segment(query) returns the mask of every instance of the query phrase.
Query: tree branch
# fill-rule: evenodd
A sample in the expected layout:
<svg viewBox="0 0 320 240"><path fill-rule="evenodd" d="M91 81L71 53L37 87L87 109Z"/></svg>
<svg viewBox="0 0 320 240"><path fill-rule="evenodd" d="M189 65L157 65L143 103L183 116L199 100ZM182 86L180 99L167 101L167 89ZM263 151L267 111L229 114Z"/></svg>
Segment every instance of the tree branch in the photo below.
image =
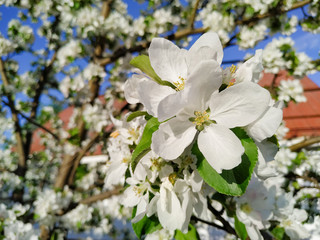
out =
<svg viewBox="0 0 320 240"><path fill-rule="evenodd" d="M236 232L233 228L220 214L211 204L211 202L209 198L207 198L207 202L208 208L213 214L216 218L218 220L222 223L225 231L236 236L237 236Z"/></svg>
<svg viewBox="0 0 320 240"><path fill-rule="evenodd" d="M115 195L119 195L123 189L124 188L120 186L110 191L106 192L96 195L89 197L80 201L80 204L91 204L95 202L103 200Z"/></svg>
<svg viewBox="0 0 320 240"><path fill-rule="evenodd" d="M60 141L59 136L54 133L50 130L44 126L32 119L20 111L18 110L16 110L16 114L17 113L22 117L37 127L40 128L51 135L58 141ZM9 103L3 100L2 101L5 105L10 106Z"/></svg>
<svg viewBox="0 0 320 240"><path fill-rule="evenodd" d="M310 0L305 0L303 1L302 1L294 3L290 9L284 9L282 8L275 11L269 11L263 14L259 14L251 18L247 19L241 19L236 21L235 24L238 25L251 25L255 23L260 20L273 16L276 16L290 11L295 9L300 8L310 3L312 1Z"/></svg>
<svg viewBox="0 0 320 240"><path fill-rule="evenodd" d="M297 151L301 150L301 149L316 143L319 143L320 141L320 136L316 137L312 137L314 138L307 139L299 143L293 145L289 147L291 151L297 152Z"/></svg>
<svg viewBox="0 0 320 240"><path fill-rule="evenodd" d="M8 90L6 90L9 86L10 85L9 80L6 74L4 63L1 57L0 60L0 72L2 80L4 87L4 92L6 96L8 99L8 105L11 111L12 119L14 123L15 128L14 130L17 143L17 148L19 156L18 168L17 169L16 174L23 177L26 171L26 165L27 155L25 151L25 147L23 139L22 130L19 121L16 108L15 107L13 98L11 94L6 91Z"/></svg>
<svg viewBox="0 0 320 240"><path fill-rule="evenodd" d="M198 8L200 1L201 0L196 0L196 1L193 7L192 12L190 17L189 26L190 29L194 29L194 24Z"/></svg>

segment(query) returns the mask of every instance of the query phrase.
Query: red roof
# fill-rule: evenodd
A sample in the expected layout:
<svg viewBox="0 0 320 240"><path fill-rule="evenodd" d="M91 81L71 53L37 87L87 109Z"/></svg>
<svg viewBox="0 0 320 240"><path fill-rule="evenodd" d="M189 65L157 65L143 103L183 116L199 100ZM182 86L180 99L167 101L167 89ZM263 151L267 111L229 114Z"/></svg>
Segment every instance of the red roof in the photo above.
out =
<svg viewBox="0 0 320 240"><path fill-rule="evenodd" d="M312 80L305 76L301 81L303 87L305 92L304 93L308 101L303 103L298 103L290 102L287 108L283 108L284 120L287 126L290 130L286 136L286 138L292 138L302 136L320 136L320 88ZM274 78L274 74L265 73L262 79L259 83L260 85L265 87L270 86ZM288 73L282 70L278 75L275 81L275 86L279 85L280 80L284 80L293 79L293 77L288 75Z"/></svg>

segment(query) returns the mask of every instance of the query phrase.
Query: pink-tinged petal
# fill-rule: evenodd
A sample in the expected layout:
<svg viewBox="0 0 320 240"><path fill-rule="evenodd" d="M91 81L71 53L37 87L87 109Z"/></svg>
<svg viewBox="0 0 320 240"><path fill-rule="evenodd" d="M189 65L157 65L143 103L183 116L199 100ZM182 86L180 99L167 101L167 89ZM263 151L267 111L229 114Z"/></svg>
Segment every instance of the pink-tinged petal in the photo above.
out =
<svg viewBox="0 0 320 240"><path fill-rule="evenodd" d="M193 44L193 45L189 50L187 54L188 72L190 73L192 72L194 67L200 62L204 60L212 59L217 61L219 65L221 64L223 56L223 49L220 40L218 36L215 32L208 32L204 34Z"/></svg>
<svg viewBox="0 0 320 240"><path fill-rule="evenodd" d="M167 86L160 85L157 83L153 81L149 80L150 81L145 81L138 85L138 92L140 101L145 107L150 115L157 117L158 110L159 104L163 99L172 94L177 92L175 90Z"/></svg>
<svg viewBox="0 0 320 240"><path fill-rule="evenodd" d="M176 117L160 125L159 129L153 134L152 139L151 149L157 154L164 159L171 160L175 159L181 155L187 146L189 146L193 140L195 136L197 131L193 123L186 118Z"/></svg>
<svg viewBox="0 0 320 240"><path fill-rule="evenodd" d="M251 82L243 82L230 87L218 93L218 92L213 94L210 100L210 111L211 109L210 119L215 120L219 124L221 124L229 128L245 126L253 122L259 118L267 109L271 98L270 94L267 90L256 84Z"/></svg>
<svg viewBox="0 0 320 240"><path fill-rule="evenodd" d="M237 166L241 163L241 157L244 152L244 149L241 142L231 130L221 125L211 124L201 131L198 137L198 146L200 150L210 165L219 173L221 173L223 169L227 170L232 169Z"/></svg>
<svg viewBox="0 0 320 240"><path fill-rule="evenodd" d="M269 107L267 111L258 119L254 122L250 124L246 127L246 130L249 136L260 142L265 139L274 135L276 131L279 127L282 121L283 114L281 109L273 107Z"/></svg>
<svg viewBox="0 0 320 240"><path fill-rule="evenodd" d="M181 49L174 44L170 41L163 38L153 38L148 51L151 65L155 71L162 80L166 80L172 82L178 81L180 76L184 78L187 76L187 67L185 57L186 51L185 49Z"/></svg>

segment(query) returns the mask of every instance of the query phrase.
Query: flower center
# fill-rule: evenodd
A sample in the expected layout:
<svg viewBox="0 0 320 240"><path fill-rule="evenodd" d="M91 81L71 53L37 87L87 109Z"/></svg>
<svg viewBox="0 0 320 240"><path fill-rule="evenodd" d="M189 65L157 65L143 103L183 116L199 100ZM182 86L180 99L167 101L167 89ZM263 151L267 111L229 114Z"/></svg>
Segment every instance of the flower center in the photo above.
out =
<svg viewBox="0 0 320 240"><path fill-rule="evenodd" d="M209 119L209 111L195 111L194 113L195 117L188 118L192 123L196 125L196 129L200 131L202 131L204 129L204 125L210 125L212 123L217 123L214 121Z"/></svg>
<svg viewBox="0 0 320 240"><path fill-rule="evenodd" d="M246 213L250 213L252 210L252 209L248 204L245 204L241 205L241 210Z"/></svg>
<svg viewBox="0 0 320 240"><path fill-rule="evenodd" d="M209 115L206 111L200 112L202 111L195 111L194 113L196 117L195 118L193 122L195 124L198 126L202 125L207 121L209 120Z"/></svg>
<svg viewBox="0 0 320 240"><path fill-rule="evenodd" d="M165 163L162 158L158 157L160 158L152 158L151 161L152 164L150 168L153 171L160 171L161 169L165 164Z"/></svg>
<svg viewBox="0 0 320 240"><path fill-rule="evenodd" d="M141 186L134 186L133 189L137 197L138 196L142 196L144 192L146 189L147 188L143 185L139 185Z"/></svg>
<svg viewBox="0 0 320 240"><path fill-rule="evenodd" d="M169 180L173 186L175 184L176 180L178 177L177 173L171 173L169 176Z"/></svg>
<svg viewBox="0 0 320 240"><path fill-rule="evenodd" d="M184 78L180 76L179 77L178 76L179 80L175 82L172 83L176 86L175 90L177 91L180 91L184 89L185 85L185 78Z"/></svg>

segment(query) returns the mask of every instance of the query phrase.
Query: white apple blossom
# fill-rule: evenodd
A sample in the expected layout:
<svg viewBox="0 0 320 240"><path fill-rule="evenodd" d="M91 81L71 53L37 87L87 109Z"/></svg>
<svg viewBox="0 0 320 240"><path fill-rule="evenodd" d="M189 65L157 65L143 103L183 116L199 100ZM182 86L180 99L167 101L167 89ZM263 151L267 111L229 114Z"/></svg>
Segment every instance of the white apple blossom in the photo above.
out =
<svg viewBox="0 0 320 240"><path fill-rule="evenodd" d="M159 130L153 134L151 147L155 153L164 158L170 160L179 157L186 147L190 145L197 135L199 148L202 153L210 164L217 172L221 173L222 169L231 169L237 166L241 161L241 155L245 152L240 141L229 128L245 126L254 121L265 112L270 96L266 90L253 83L247 82L243 82L228 88L220 92L216 91L209 100L199 94L204 89L200 88L193 88L188 97L188 104L173 118L160 125ZM209 75L203 77L207 83L202 86L206 88L210 84L214 84L212 88L217 90L221 84L221 75L220 82L212 83ZM208 142L213 142L212 146L207 145ZM228 151L233 148L233 152ZM198 130L201 133L197 134ZM200 73L197 72L198 77Z"/></svg>
<svg viewBox="0 0 320 240"><path fill-rule="evenodd" d="M300 80L296 79L292 80L284 80L280 81L279 90L278 95L279 93L279 95L278 99L287 102L289 102L291 99L298 103L301 102L306 102L307 100L303 93L304 93L303 87L302 86Z"/></svg>

